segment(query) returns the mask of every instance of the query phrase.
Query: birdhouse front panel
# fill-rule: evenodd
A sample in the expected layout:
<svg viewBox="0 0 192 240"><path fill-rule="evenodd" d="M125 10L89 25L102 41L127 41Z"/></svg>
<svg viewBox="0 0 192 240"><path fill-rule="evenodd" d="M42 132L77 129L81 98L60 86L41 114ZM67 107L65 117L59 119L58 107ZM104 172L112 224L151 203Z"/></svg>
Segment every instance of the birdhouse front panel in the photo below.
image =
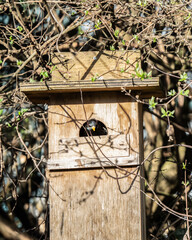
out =
<svg viewBox="0 0 192 240"><path fill-rule="evenodd" d="M51 226L50 231L50 240L62 239L69 240L107 240L144 240L145 238L144 224L145 224L144 218L145 206L141 193L141 183L138 170L130 167L120 170L116 168L96 169L67 170L57 171L49 171L49 180L51 184L50 191L50 222ZM117 176L122 179L116 180Z"/></svg>
<svg viewBox="0 0 192 240"><path fill-rule="evenodd" d="M49 132L49 152L50 156L48 164L49 169L89 168L92 167L113 166L120 165L118 166L139 165L139 147L140 131L139 119L141 110L139 104L135 102L128 97L118 92L105 93L99 92L97 93L80 93L66 94L52 99L51 105L49 107L49 123L50 127Z"/></svg>

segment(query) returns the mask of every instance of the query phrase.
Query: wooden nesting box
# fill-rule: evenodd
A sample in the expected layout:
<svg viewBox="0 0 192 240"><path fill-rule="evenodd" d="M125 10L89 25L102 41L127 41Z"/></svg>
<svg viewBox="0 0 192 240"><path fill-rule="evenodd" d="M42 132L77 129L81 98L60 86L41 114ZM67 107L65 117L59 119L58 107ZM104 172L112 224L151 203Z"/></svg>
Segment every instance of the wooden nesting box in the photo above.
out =
<svg viewBox="0 0 192 240"><path fill-rule="evenodd" d="M71 240L83 239L87 240L91 239L98 240L108 239L113 240L145 240L145 207L143 195L142 171L138 167L143 158L142 119L142 106L121 92L121 88L130 89L144 95L149 96L151 91L159 92L158 79L133 79L132 74L135 70L135 66L140 57L139 52L129 52L125 54L121 52L106 52L89 52L53 54L51 61L56 67L52 74L52 81L41 83L25 84L20 87L33 102L40 103L45 102L49 104L48 118L49 128L49 157L47 166L50 185L49 197L50 201L50 240L60 239Z"/></svg>

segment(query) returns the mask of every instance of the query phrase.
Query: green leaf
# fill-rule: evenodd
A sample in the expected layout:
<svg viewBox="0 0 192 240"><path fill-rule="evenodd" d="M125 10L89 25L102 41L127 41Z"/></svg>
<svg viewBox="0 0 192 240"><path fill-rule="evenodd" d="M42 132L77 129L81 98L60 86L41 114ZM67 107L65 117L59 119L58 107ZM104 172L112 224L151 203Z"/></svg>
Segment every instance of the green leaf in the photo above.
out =
<svg viewBox="0 0 192 240"><path fill-rule="evenodd" d="M114 34L116 38L117 37L119 36L119 30L115 30Z"/></svg>
<svg viewBox="0 0 192 240"><path fill-rule="evenodd" d="M130 62L129 57L126 61L127 64L131 63Z"/></svg>
<svg viewBox="0 0 192 240"><path fill-rule="evenodd" d="M168 116L170 117L174 117L175 110L171 111L168 111Z"/></svg>
<svg viewBox="0 0 192 240"><path fill-rule="evenodd" d="M0 109L0 115L4 114L3 113L3 109Z"/></svg>
<svg viewBox="0 0 192 240"><path fill-rule="evenodd" d="M91 78L92 83L93 82L97 80L98 78L98 74L97 74Z"/></svg>
<svg viewBox="0 0 192 240"><path fill-rule="evenodd" d="M43 76L46 78L48 78L48 73L49 72L45 71Z"/></svg>
<svg viewBox="0 0 192 240"><path fill-rule="evenodd" d="M11 125L9 122L6 122L6 124L10 129Z"/></svg>
<svg viewBox="0 0 192 240"><path fill-rule="evenodd" d="M115 51L115 47L112 45L111 44L110 49L111 51Z"/></svg>
<svg viewBox="0 0 192 240"><path fill-rule="evenodd" d="M157 41L157 39L155 38L153 38L153 43L156 43Z"/></svg>
<svg viewBox="0 0 192 240"><path fill-rule="evenodd" d="M21 66L22 65L22 61L21 60L17 60L17 66Z"/></svg>
<svg viewBox="0 0 192 240"><path fill-rule="evenodd" d="M165 117L169 116L170 117L174 117L174 115L173 115L175 112L175 110L171 111L168 110L167 112L164 108L161 108L161 113L162 113L161 117Z"/></svg>
<svg viewBox="0 0 192 240"><path fill-rule="evenodd" d="M71 16L74 16L76 13L76 11L72 10Z"/></svg>
<svg viewBox="0 0 192 240"><path fill-rule="evenodd" d="M84 34L84 33L81 26L79 26L78 29L78 34L80 35Z"/></svg>
<svg viewBox="0 0 192 240"><path fill-rule="evenodd" d="M85 12L86 17L87 16L89 12L88 11L87 9Z"/></svg>
<svg viewBox="0 0 192 240"><path fill-rule="evenodd" d="M137 4L138 5L144 7L147 5L147 1L146 0L142 1L143 0L139 0Z"/></svg>
<svg viewBox="0 0 192 240"><path fill-rule="evenodd" d="M169 116L168 115L168 114L165 110L165 113L161 115L162 118L165 117Z"/></svg>
<svg viewBox="0 0 192 240"><path fill-rule="evenodd" d="M125 72L125 69L123 68L121 68L120 72L121 70L121 73Z"/></svg>
<svg viewBox="0 0 192 240"><path fill-rule="evenodd" d="M176 91L173 89L169 91L168 92L168 96L175 96L176 95Z"/></svg>
<svg viewBox="0 0 192 240"><path fill-rule="evenodd" d="M125 40L122 40L122 44L125 45Z"/></svg>
<svg viewBox="0 0 192 240"><path fill-rule="evenodd" d="M186 170L186 166L185 163L182 163L182 169Z"/></svg>
<svg viewBox="0 0 192 240"><path fill-rule="evenodd" d="M138 35L133 35L133 39L134 37L136 41L139 42L140 42Z"/></svg>
<svg viewBox="0 0 192 240"><path fill-rule="evenodd" d="M21 118L24 114L24 113L28 111L28 109L24 108L22 108L19 112L18 110L18 114ZM17 120L20 120L20 118L17 118Z"/></svg>
<svg viewBox="0 0 192 240"><path fill-rule="evenodd" d="M21 33L23 31L23 27L22 26L18 26L17 28Z"/></svg>
<svg viewBox="0 0 192 240"><path fill-rule="evenodd" d="M150 78L152 74L152 71L151 71L147 73L147 78Z"/></svg>
<svg viewBox="0 0 192 240"><path fill-rule="evenodd" d="M136 69L140 68L139 67L139 63L137 61L136 63Z"/></svg>
<svg viewBox="0 0 192 240"><path fill-rule="evenodd" d="M134 77L135 79L135 74L131 74L133 79Z"/></svg>
<svg viewBox="0 0 192 240"><path fill-rule="evenodd" d="M186 182L186 184L183 180L181 183L186 187L189 185L189 181Z"/></svg>
<svg viewBox="0 0 192 240"><path fill-rule="evenodd" d="M95 22L95 27L96 29L100 29L101 21L99 20L97 20L96 24Z"/></svg>
<svg viewBox="0 0 192 240"><path fill-rule="evenodd" d="M50 72L51 74L56 68L56 66L53 66Z"/></svg>
<svg viewBox="0 0 192 240"><path fill-rule="evenodd" d="M188 89L184 91L184 95L187 96L189 96L189 91L190 93L189 89Z"/></svg>
<svg viewBox="0 0 192 240"><path fill-rule="evenodd" d="M4 63L2 62L4 61L0 60L0 64Z"/></svg>
<svg viewBox="0 0 192 240"><path fill-rule="evenodd" d="M187 20L191 18L191 14L190 11L187 17L184 17L185 20Z"/></svg>
<svg viewBox="0 0 192 240"><path fill-rule="evenodd" d="M155 101L155 97L153 95L150 100L149 98L149 107L151 110L155 108L157 104Z"/></svg>
<svg viewBox="0 0 192 240"><path fill-rule="evenodd" d="M188 97L189 95L189 89L185 90L186 91L182 90L179 92L180 95Z"/></svg>
<svg viewBox="0 0 192 240"><path fill-rule="evenodd" d="M166 112L164 108L161 108L161 112L162 114L166 114Z"/></svg>
<svg viewBox="0 0 192 240"><path fill-rule="evenodd" d="M180 75L180 79L179 80L180 82L185 81L186 81L188 77L187 75L188 74L184 72L184 73Z"/></svg>
<svg viewBox="0 0 192 240"><path fill-rule="evenodd" d="M45 79L49 77L49 75L47 71L41 71L40 75L43 76L44 80Z"/></svg>
<svg viewBox="0 0 192 240"><path fill-rule="evenodd" d="M32 78L30 78L30 83L32 83L36 81Z"/></svg>
<svg viewBox="0 0 192 240"><path fill-rule="evenodd" d="M10 45L13 45L14 42L12 34L9 38L10 42L9 41Z"/></svg>
<svg viewBox="0 0 192 240"><path fill-rule="evenodd" d="M141 79L142 82L144 79L148 79L151 78L152 72L151 70L149 73L148 73L142 70L142 68L140 68L138 62L136 63L135 72L137 77Z"/></svg>
<svg viewBox="0 0 192 240"><path fill-rule="evenodd" d="M28 109L24 108L21 109L21 113L23 116L24 113L28 111Z"/></svg>

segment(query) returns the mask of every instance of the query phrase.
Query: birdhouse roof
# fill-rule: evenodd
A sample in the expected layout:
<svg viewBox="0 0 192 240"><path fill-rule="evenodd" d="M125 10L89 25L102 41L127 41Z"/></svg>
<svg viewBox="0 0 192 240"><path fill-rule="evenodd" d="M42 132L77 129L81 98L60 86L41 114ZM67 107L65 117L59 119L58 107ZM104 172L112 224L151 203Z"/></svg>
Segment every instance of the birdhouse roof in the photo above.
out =
<svg viewBox="0 0 192 240"><path fill-rule="evenodd" d="M51 78L44 78L42 82L25 83L21 84L21 91L25 93L28 97L28 98L34 102L39 103L48 101L49 97L55 93L57 94L66 92L93 91L120 91L123 89L136 91L142 94L143 98L148 98L152 96L162 96L162 91L159 84L159 78L153 78L149 75L142 77L142 70L140 66L140 52L136 51L127 51L129 52L121 51L89 51L85 52L72 53L70 52L56 53L52 53L50 61L50 68ZM43 72L43 69L39 70Z"/></svg>

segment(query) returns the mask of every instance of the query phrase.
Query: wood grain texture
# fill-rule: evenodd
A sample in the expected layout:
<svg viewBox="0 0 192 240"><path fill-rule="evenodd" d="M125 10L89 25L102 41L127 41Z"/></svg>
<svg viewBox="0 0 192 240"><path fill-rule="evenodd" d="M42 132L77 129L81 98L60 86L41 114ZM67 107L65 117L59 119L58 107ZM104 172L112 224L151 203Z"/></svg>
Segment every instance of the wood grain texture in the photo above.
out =
<svg viewBox="0 0 192 240"><path fill-rule="evenodd" d="M145 240L144 199L140 192L144 190L144 184L138 175L137 166L143 161L142 116L142 106L120 92L122 87L147 93L148 96L155 96L156 92L160 92L158 79L149 79L141 81L140 79L132 79L131 76L140 57L138 52L106 52L89 52L53 54L51 61L56 67L50 82L27 84L21 86L21 90L34 102L39 103L49 102L48 118L49 130L49 155L47 175L49 179L50 219L50 240L59 240ZM102 122L107 128L109 135L92 137L79 137L80 128L90 119L95 119ZM121 170L113 165L124 166ZM95 77L95 81L91 82L91 77ZM120 177L122 178L118 181L113 178ZM128 177L126 173L133 171ZM125 63L129 58L129 64Z"/></svg>
<svg viewBox="0 0 192 240"><path fill-rule="evenodd" d="M70 81L89 80L93 77L101 78L106 80L109 79L127 79L132 77L131 74L135 72L135 67L137 62L140 63L140 51L127 51L129 52L121 51L99 51L101 52L95 51L88 51L84 52L70 53L72 52L55 53L53 54L51 60L55 67L56 65L52 79L54 81L63 81L68 82Z"/></svg>
<svg viewBox="0 0 192 240"><path fill-rule="evenodd" d="M144 190L144 185L140 178L135 175L137 168L127 166L138 165L143 159L142 136L142 106L120 92L83 92L82 95L80 93L52 95L50 102L48 115L49 129L49 151L50 159L48 163L49 168L48 175L50 186L49 198L50 200L50 239L81 240L101 240L105 239L114 240L145 240L145 222L144 199L140 192ZM92 138L99 146L107 141L108 145L108 138L119 136L120 140L117 145L124 139L130 139L122 142L123 149L117 151L104 144L103 153L107 156L101 166L97 165L91 166L90 163L85 164L85 158L88 163L90 155L94 158L94 154L87 143L91 140L86 137L79 137L79 132L81 127L87 119L94 118L104 123L108 130L108 136L97 136ZM125 176L126 172L111 166L109 159L116 158L123 155L127 157L132 156L134 163L118 164L127 165L123 169L129 172L135 170L135 172L127 177ZM118 181L113 179L113 177L126 177ZM100 154L99 161L103 160ZM107 172L102 172L104 167Z"/></svg>
<svg viewBox="0 0 192 240"><path fill-rule="evenodd" d="M141 210L142 204L140 194L140 180L138 177L133 181L135 175L131 175L117 182L100 169L93 169L91 170L74 171L52 172L49 173L49 177L51 186L50 191L50 226L51 224L50 240L60 239L71 240L122 240L144 240L145 237L142 231L143 217ZM112 169L108 169L107 172L114 177L119 176L123 176L124 173L120 171ZM122 194L120 190L124 192L129 191L125 194ZM128 171L134 170L134 168L129 168ZM130 187L133 182L131 189Z"/></svg>
<svg viewBox="0 0 192 240"><path fill-rule="evenodd" d="M91 80L75 81L63 82L65 81L56 82L50 81L44 82L28 83L24 83L20 85L21 91L25 93L31 101L36 102L42 102L49 101L49 98L54 94L80 92L81 89L83 92L104 91L121 91L122 88L129 90L137 91L142 98L146 98L152 96L162 96L162 91L159 85L159 78L144 79L144 80L129 78L131 79L115 79L101 80L97 80L93 82Z"/></svg>
<svg viewBox="0 0 192 240"><path fill-rule="evenodd" d="M130 90L138 91L139 95L144 95L141 97L162 96L162 91L159 85L159 78L151 78L147 79L133 78L132 74L135 72L136 63L140 63L140 53L136 51L122 52L124 51L108 51L100 52L89 51L85 52L72 53L68 52L58 53L53 53L50 60L55 68L55 70L51 72L52 77L49 81L30 83L23 83L20 85L21 91L25 93L32 102L39 103L48 103L50 97L55 94L84 91L88 92L93 91L119 91L123 88ZM130 63L127 63L128 59Z"/></svg>
<svg viewBox="0 0 192 240"><path fill-rule="evenodd" d="M77 80L67 82L61 81L54 81L56 82L51 81L41 82L29 83L25 83L21 85L21 91L28 93L37 92L44 92L48 91L50 93L54 93L54 92L58 93L69 92L75 92L80 91L78 90L82 88L85 91L103 91L101 90L109 91L120 90L123 86L125 89L138 90L154 89L159 87L159 78L157 78L145 79L141 81L139 78L129 78L125 79L112 79L104 80L98 79L93 82L90 80L77 81Z"/></svg>
<svg viewBox="0 0 192 240"><path fill-rule="evenodd" d="M69 138L59 139L58 150L59 158L55 159L53 156L48 162L48 169L57 169L80 168L86 168L108 166L114 166L118 165L121 166L134 165L138 165L139 161L139 156L137 152L131 152L130 139L130 135L118 134L120 135L115 135L87 137Z"/></svg>
<svg viewBox="0 0 192 240"><path fill-rule="evenodd" d="M107 93L94 95L90 93L83 93L83 105L81 102L81 95L73 94L68 98L64 98L60 97L52 99L52 103L49 107L49 152L50 158L48 162L48 168L51 169L86 168L104 166L113 166L117 164L121 166L134 165L139 165L139 146L140 142L138 117L140 112L138 103L134 102L129 98L120 93ZM105 124L108 130L108 136L86 137L79 137L80 128L87 120L93 118L100 121Z"/></svg>

